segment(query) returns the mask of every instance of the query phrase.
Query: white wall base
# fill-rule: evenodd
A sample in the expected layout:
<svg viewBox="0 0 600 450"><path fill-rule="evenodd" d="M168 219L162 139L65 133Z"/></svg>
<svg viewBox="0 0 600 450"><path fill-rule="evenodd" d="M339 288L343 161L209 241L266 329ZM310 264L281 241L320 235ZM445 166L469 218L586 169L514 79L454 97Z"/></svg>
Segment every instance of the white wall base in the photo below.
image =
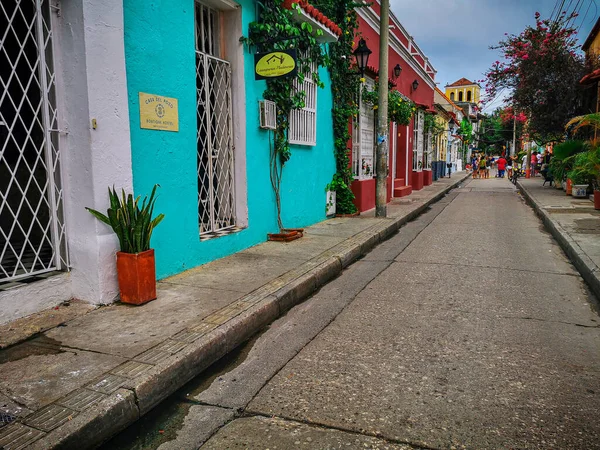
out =
<svg viewBox="0 0 600 450"><path fill-rule="evenodd" d="M71 300L71 277L69 273L62 273L48 277L47 279L24 285L5 291L0 291L0 325L7 323L16 319L30 315L45 309L53 307L67 300Z"/></svg>

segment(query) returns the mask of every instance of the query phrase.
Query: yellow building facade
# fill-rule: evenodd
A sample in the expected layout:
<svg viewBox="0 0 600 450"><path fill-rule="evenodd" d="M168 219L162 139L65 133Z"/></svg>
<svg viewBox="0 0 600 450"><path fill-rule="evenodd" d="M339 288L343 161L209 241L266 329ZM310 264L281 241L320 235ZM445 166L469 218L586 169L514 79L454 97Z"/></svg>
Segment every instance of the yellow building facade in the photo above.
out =
<svg viewBox="0 0 600 450"><path fill-rule="evenodd" d="M479 103L480 99L480 93L481 87L477 84L465 78L462 78L449 85L445 86L445 94L451 101L458 102Z"/></svg>
<svg viewBox="0 0 600 450"><path fill-rule="evenodd" d="M433 137L433 142L435 154L436 161L447 161L448 139L448 119L445 115L439 114L435 116L435 120L438 125L440 130L439 134Z"/></svg>
<svg viewBox="0 0 600 450"><path fill-rule="evenodd" d="M585 52L587 57L590 58L594 56L600 56L600 19L599 17L596 23L582 46L582 50Z"/></svg>

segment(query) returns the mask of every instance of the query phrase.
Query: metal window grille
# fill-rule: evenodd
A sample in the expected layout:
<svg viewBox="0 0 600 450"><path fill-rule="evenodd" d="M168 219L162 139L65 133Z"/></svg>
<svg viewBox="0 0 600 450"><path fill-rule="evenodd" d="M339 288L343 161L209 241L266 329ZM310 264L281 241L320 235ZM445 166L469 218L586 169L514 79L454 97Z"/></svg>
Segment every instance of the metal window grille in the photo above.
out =
<svg viewBox="0 0 600 450"><path fill-rule="evenodd" d="M277 113L276 103L268 100L259 101L260 127L264 129L275 130L276 128L276 111Z"/></svg>
<svg viewBox="0 0 600 450"><path fill-rule="evenodd" d="M65 226L63 218L63 193L61 185L60 158L58 145L55 76L53 66L50 0L1 0L0 5L0 282L25 278L43 273L68 267Z"/></svg>
<svg viewBox="0 0 600 450"><path fill-rule="evenodd" d="M371 106L364 102L361 97L358 102L359 104L359 113L358 118L354 119L352 136L353 138L353 174L360 179L365 179L372 178L375 174L376 147L375 146L375 113ZM373 79L367 77L364 87L361 88L372 90L376 84Z"/></svg>
<svg viewBox="0 0 600 450"><path fill-rule="evenodd" d="M236 227L234 180L234 156L232 114L231 69L229 62L219 58L219 12L196 2L196 56L197 68L196 73L197 95L197 150L198 172L198 207L200 236Z"/></svg>
<svg viewBox="0 0 600 450"><path fill-rule="evenodd" d="M302 83L296 78L293 83L295 92L305 92L305 108L292 110L290 113L289 138L289 143L291 144L312 146L316 145L317 129L317 85L313 79L313 75L317 69L316 64L312 63L310 73L306 74Z"/></svg>
<svg viewBox="0 0 600 450"><path fill-rule="evenodd" d="M417 113L413 117L413 126L412 153L413 171L418 171L418 139L419 121L419 117Z"/></svg>
<svg viewBox="0 0 600 450"><path fill-rule="evenodd" d="M423 167L424 139L424 112L420 109L414 117L413 142L413 170L417 171L421 171Z"/></svg>
<svg viewBox="0 0 600 450"><path fill-rule="evenodd" d="M425 137L425 148L423 166L424 169L431 169L431 165L433 154L433 139L432 134L429 130Z"/></svg>

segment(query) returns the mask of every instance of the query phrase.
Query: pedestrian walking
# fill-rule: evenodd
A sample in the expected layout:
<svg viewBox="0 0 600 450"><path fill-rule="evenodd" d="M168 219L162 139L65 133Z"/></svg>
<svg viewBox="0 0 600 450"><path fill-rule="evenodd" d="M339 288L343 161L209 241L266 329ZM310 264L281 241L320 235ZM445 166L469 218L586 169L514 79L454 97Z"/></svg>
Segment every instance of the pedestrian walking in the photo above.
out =
<svg viewBox="0 0 600 450"><path fill-rule="evenodd" d="M507 162L503 155L497 160L498 174L499 178L504 178L504 174L506 169Z"/></svg>
<svg viewBox="0 0 600 450"><path fill-rule="evenodd" d="M474 153L472 156L471 160L472 170L472 176L474 179L477 178L478 172L478 159L476 154Z"/></svg>
<svg viewBox="0 0 600 450"><path fill-rule="evenodd" d="M514 155L510 155L507 161L506 171L507 169L507 176L510 180L512 177L513 167L515 167L516 161L516 156Z"/></svg>
<svg viewBox="0 0 600 450"><path fill-rule="evenodd" d="M485 178L486 170L486 160L485 155L482 155L479 162L479 168L480 178Z"/></svg>

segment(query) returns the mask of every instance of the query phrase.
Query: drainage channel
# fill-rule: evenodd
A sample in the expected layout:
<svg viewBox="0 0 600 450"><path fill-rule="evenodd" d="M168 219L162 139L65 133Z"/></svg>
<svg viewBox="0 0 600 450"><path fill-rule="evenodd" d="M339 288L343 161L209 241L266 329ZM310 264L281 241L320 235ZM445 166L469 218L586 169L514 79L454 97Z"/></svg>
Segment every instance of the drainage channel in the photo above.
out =
<svg viewBox="0 0 600 450"><path fill-rule="evenodd" d="M147 450L156 449L161 445L174 439L181 428L186 417L191 407L200 403L190 399L195 397L210 387L214 380L231 371L243 363L256 341L266 330L266 329L257 334L251 339L213 364L206 370L158 405L151 411L129 427L99 447L100 450Z"/></svg>

